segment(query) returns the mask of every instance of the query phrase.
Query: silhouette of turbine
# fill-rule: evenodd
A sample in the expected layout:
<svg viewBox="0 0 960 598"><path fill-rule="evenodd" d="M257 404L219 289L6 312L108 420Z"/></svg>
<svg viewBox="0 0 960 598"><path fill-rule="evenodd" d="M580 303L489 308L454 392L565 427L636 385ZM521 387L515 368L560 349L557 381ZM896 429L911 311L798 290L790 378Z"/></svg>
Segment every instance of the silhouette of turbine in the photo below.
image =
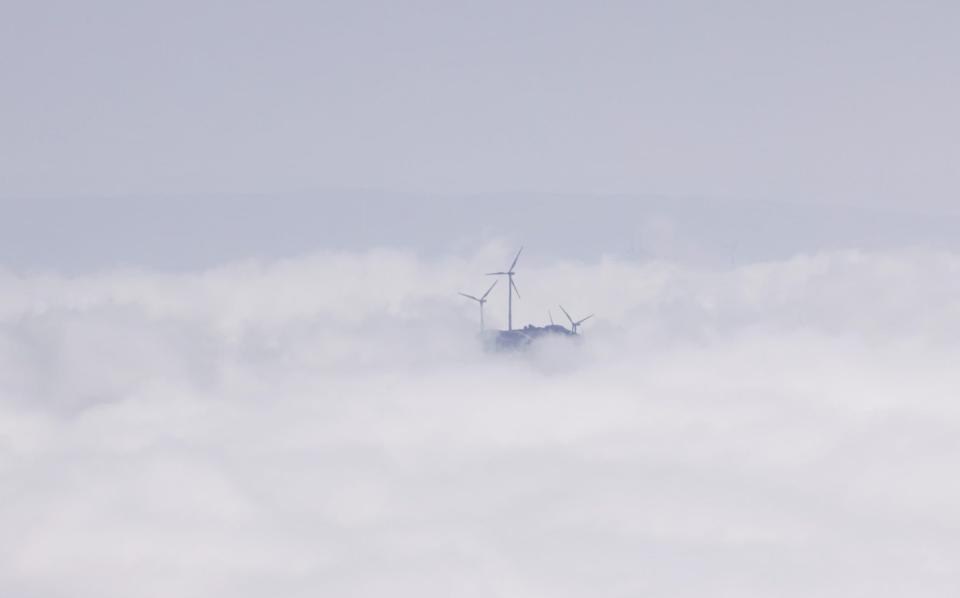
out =
<svg viewBox="0 0 960 598"><path fill-rule="evenodd" d="M584 318L578 321L574 321L567 311L560 304L560 308L566 316L570 322L573 334L577 334L577 330L582 323L594 316L594 314L591 314Z"/></svg>
<svg viewBox="0 0 960 598"><path fill-rule="evenodd" d="M475 297L475 296L460 292L460 295L478 302L480 309L480 329L482 333L484 330L484 305L487 300L486 298L492 290L498 281L495 281L480 298Z"/></svg>
<svg viewBox="0 0 960 598"><path fill-rule="evenodd" d="M512 263L507 271L493 272L486 274L489 276L507 276L509 282L508 289L508 331L512 331L512 301L513 293L516 292L517 297L520 298L520 293L513 279L515 273L514 268L524 247L521 247Z"/></svg>

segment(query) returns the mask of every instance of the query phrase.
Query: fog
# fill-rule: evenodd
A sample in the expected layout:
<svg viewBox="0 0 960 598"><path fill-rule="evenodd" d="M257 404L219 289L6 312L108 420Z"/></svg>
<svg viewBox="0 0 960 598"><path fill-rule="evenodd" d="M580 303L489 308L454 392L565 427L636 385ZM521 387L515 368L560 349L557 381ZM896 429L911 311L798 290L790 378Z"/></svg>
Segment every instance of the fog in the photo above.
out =
<svg viewBox="0 0 960 598"><path fill-rule="evenodd" d="M0 593L12 596L450 596L581 596L953 595L960 582L951 558L960 542L960 488L953 471L960 452L960 409L957 405L960 255L935 250L827 251L737 266L701 267L660 260L604 258L587 263L549 257L528 247L518 270L517 320L542 324L561 302L576 316L595 311L579 343L545 343L524 354L487 354L478 343L476 306L455 293L480 291L488 282L481 273L510 262L514 246L494 241L458 256L429 258L403 250L323 251L288 259L246 260L181 274L134 267L71 275L6 271L0 277L0 556ZM502 326L505 297L498 287L487 305L489 323Z"/></svg>
<svg viewBox="0 0 960 598"><path fill-rule="evenodd" d="M959 4L952 2L681 0L666 2L280 0L275 2L5 0L0 15L0 595L5 598L446 597L957 596L960 584L954 557L960 550L960 407L960 236ZM514 323L539 325L592 314L578 339L545 340L519 353L488 353L479 339L477 305L456 293L481 294L522 245ZM485 307L489 327L506 327L503 280Z"/></svg>

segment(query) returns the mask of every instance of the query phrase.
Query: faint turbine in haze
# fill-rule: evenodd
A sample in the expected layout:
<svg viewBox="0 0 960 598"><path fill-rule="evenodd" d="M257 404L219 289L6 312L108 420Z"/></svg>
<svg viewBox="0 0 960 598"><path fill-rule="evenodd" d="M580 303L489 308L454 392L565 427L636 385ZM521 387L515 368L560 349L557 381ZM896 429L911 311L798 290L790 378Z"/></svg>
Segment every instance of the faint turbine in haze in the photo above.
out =
<svg viewBox="0 0 960 598"><path fill-rule="evenodd" d="M492 290L498 281L495 281L482 296L478 298L472 295L460 292L459 294L463 296L478 302L480 309L480 329L482 333L484 330L484 305L486 302L486 298Z"/></svg>
<svg viewBox="0 0 960 598"><path fill-rule="evenodd" d="M573 334L577 334L577 330L582 323L594 316L594 314L591 314L575 322L570 315L561 304L560 308L566 316L570 322Z"/></svg>

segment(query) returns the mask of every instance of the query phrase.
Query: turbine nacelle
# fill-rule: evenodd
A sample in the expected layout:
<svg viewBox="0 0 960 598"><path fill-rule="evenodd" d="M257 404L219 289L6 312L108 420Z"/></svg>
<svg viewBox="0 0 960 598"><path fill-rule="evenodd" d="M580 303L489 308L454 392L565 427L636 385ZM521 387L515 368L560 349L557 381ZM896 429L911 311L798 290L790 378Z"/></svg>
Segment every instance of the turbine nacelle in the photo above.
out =
<svg viewBox="0 0 960 598"><path fill-rule="evenodd" d="M495 286L498 281L494 281L494 282L483 295L479 298L472 295L461 292L459 294L465 297L481 303L481 304L486 302L486 298Z"/></svg>

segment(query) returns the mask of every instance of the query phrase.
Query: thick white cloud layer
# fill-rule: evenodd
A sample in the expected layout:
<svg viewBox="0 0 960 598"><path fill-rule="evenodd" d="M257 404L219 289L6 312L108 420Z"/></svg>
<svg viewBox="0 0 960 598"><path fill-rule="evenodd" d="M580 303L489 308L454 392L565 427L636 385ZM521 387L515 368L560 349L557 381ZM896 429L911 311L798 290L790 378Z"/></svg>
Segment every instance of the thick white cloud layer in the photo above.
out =
<svg viewBox="0 0 960 598"><path fill-rule="evenodd" d="M826 253L723 270L650 262L551 263L530 255L519 274L518 321L543 323L559 301L576 315L596 311L579 346L549 343L523 355L487 355L476 343L476 308L454 292L480 292L489 281L479 274L510 260L508 248L493 244L466 258L433 261L400 252L326 253L285 261L237 263L190 275L125 270L77 276L0 274L0 595L29 597L250 596L954 596L960 584L953 557L960 543L960 485L954 471L960 455L960 307L960 254L919 251ZM487 308L490 322L503 322L504 289L497 287Z"/></svg>

